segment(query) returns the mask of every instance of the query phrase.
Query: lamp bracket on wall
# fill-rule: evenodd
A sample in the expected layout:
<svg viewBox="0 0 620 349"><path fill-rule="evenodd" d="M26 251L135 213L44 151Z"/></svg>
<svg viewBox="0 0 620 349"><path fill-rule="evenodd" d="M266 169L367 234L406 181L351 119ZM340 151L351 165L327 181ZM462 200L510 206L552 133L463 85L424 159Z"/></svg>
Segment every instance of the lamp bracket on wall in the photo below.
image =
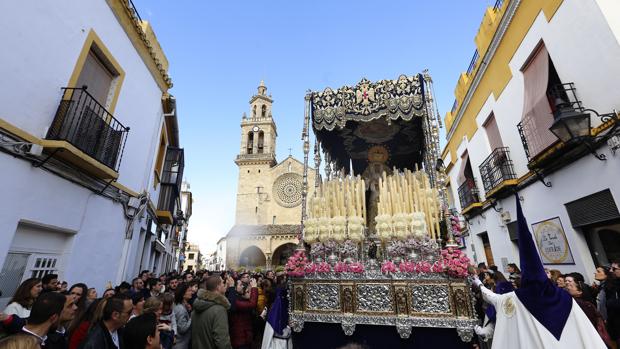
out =
<svg viewBox="0 0 620 349"><path fill-rule="evenodd" d="M553 186L552 185L550 181L546 181L543 175L543 174L536 170L533 170L537 178L544 186L549 188Z"/></svg>
<svg viewBox="0 0 620 349"><path fill-rule="evenodd" d="M497 200L495 199L491 199L490 201L490 205L496 212L500 213L504 210L503 209L502 207L497 208Z"/></svg>

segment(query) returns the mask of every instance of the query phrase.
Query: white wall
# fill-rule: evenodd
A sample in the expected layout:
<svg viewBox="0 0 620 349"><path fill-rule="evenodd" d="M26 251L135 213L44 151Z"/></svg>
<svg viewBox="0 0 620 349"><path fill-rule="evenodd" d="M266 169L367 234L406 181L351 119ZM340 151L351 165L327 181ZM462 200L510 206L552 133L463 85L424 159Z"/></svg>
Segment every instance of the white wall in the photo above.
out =
<svg viewBox="0 0 620 349"><path fill-rule="evenodd" d="M149 189L159 132L163 119L161 100L162 92L105 0L89 1L62 1L52 2L42 1L0 2L0 41L3 53L0 68L2 92L0 96L0 118L36 136L43 138L52 121L61 97L61 87L67 86L86 38L92 28L126 73L113 116L124 125L130 127L120 169L118 182L137 192ZM132 274L142 249L139 226L145 221L135 223L133 238L129 244L128 264L120 266L125 234L126 222L121 205L26 162L1 153L0 157L3 200L5 204L0 211L0 229L3 237L0 241L0 265L4 262L19 221L26 220L75 232L67 251L62 278L72 282L82 281L101 290L107 281L116 283L119 273ZM153 191L153 201L157 202L157 191ZM38 241L32 241L33 249Z"/></svg>
<svg viewBox="0 0 620 349"><path fill-rule="evenodd" d="M606 0L564 1L551 21L547 21L542 11L538 16L509 63L512 77L500 96L490 96L476 117L478 129L471 139L465 143L480 190L484 192L479 176L478 166L490 153L487 137L482 124L492 110L496 118L503 145L509 147L517 178L528 172L526 155L516 126L521 120L523 109L523 76L520 69L542 38L563 83L574 81L578 97L586 108L592 108L602 113L611 112L613 108L620 109L620 90L617 86L617 78L620 74L620 47L618 39L620 34L620 11L612 11L618 8L618 3ZM591 281L594 267L583 233L572 228L564 204L590 194L609 188L619 204L620 202L620 184L617 179L620 172L620 155L612 156L605 145L599 151L608 155L608 161L602 162L589 155L547 177L553 187L548 188L537 182L520 191L524 213L530 225L537 222L559 216L568 239L576 265L548 265L563 272L578 271ZM470 219L470 235L466 240L468 254L473 257L472 244L475 250L476 262L486 261L481 239L476 234L487 231L496 264L501 268L501 257L509 258L509 262L518 262L518 251L510 240L507 228L502 224L500 214L489 208L483 214ZM449 174L457 208L461 208L458 200L456 179L462 162L458 159ZM516 219L514 196L509 196L498 203L498 207L510 212L512 221ZM593 119L593 125L597 125L599 120Z"/></svg>
<svg viewBox="0 0 620 349"><path fill-rule="evenodd" d="M119 173L119 182L138 192L146 187L145 174L154 152L151 136L159 129L162 118L161 91L105 0L91 1L55 1L57 2L38 1L0 2L0 40L4 54L0 68L4 88L0 98L0 117L13 124L41 138L52 121L61 97L61 87L67 86L89 31L94 30L126 73L114 115L122 124L131 128L127 141Z"/></svg>
<svg viewBox="0 0 620 349"><path fill-rule="evenodd" d="M5 153L0 153L0 161L3 169L0 173L0 181L4 184L3 200L5 204L0 212L0 223L2 239L0 239L0 263L3 263L12 241L19 222L23 220L75 233L64 251L64 270L60 270L61 278L70 282L85 282L90 286L102 289L107 281L114 282L120 259L125 226L125 221L122 217L122 206L46 171L31 166L28 162L15 159ZM30 249L34 252L46 247L46 241L42 239L32 239Z"/></svg>

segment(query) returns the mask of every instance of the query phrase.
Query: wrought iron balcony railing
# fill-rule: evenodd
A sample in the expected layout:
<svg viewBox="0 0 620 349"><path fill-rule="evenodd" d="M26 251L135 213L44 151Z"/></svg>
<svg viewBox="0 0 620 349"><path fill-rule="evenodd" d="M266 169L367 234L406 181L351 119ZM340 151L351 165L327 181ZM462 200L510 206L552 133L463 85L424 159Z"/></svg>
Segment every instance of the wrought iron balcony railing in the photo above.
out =
<svg viewBox="0 0 620 349"><path fill-rule="evenodd" d="M468 178L458 189L459 200L461 205L461 208L464 209L470 206L475 203L479 203L480 201L479 197L479 193L474 179Z"/></svg>
<svg viewBox="0 0 620 349"><path fill-rule="evenodd" d="M63 98L60 103L53 121L46 138L52 140L63 140L71 144L84 153L118 173L129 128L124 126L87 92L86 86L79 88L64 87Z"/></svg>
<svg viewBox="0 0 620 349"><path fill-rule="evenodd" d="M540 115L532 113L525 115L522 120L517 126L526 155L528 162L532 162L535 157L559 141L558 139L549 129L553 123L555 117L565 109L577 110L583 112L584 108L581 104L581 101L576 98L576 90L573 82L558 84L551 87L546 96L550 106L552 113L547 115Z"/></svg>
<svg viewBox="0 0 620 349"><path fill-rule="evenodd" d="M181 187L184 169L184 150L181 148L179 148L168 146L166 152L164 164L160 182L162 184L171 185L175 186L176 191L179 193L181 192Z"/></svg>
<svg viewBox="0 0 620 349"><path fill-rule="evenodd" d="M157 208L158 211L166 211L171 213L171 214L175 212L175 207L179 196L177 191L175 185L161 183L160 186L158 203Z"/></svg>
<svg viewBox="0 0 620 349"><path fill-rule="evenodd" d="M514 171L512 160L510 158L509 149L506 147L501 147L495 149L483 162L479 167L484 189L487 193L499 186L502 183L507 180L516 179L516 175Z"/></svg>

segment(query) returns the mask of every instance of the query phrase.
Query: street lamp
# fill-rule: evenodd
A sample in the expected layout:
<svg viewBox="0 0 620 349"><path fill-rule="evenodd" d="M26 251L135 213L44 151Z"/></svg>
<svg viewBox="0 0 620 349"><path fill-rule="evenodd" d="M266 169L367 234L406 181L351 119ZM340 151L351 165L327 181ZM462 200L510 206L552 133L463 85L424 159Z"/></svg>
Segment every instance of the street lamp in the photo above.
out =
<svg viewBox="0 0 620 349"><path fill-rule="evenodd" d="M586 112L580 112L576 110L568 110L570 111L563 112L555 119L552 125L549 129L553 134L563 142L566 143L586 141L591 137L591 123L590 114Z"/></svg>
<svg viewBox="0 0 620 349"><path fill-rule="evenodd" d="M598 160L606 160L605 154L597 154L595 150L595 144L599 141L608 139L616 136L616 129L620 122L616 110L611 113L603 114L599 114L596 110L590 109L585 109L581 106L581 102L576 99L575 89L572 83L555 85L552 95L555 101L554 121L549 130L560 140L566 144L584 144ZM596 136L592 134L591 116L590 112L594 114L604 123L614 120L610 130L601 136Z"/></svg>

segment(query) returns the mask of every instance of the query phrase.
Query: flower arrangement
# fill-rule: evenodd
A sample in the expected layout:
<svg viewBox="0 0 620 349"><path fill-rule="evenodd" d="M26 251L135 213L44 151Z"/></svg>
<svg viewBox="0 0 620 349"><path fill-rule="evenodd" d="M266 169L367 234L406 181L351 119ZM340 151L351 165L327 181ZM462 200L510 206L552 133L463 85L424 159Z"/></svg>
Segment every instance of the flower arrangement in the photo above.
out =
<svg viewBox="0 0 620 349"><path fill-rule="evenodd" d="M306 274L317 273L327 273L331 272L331 267L328 263L324 262L317 263L311 262L305 266L305 272Z"/></svg>
<svg viewBox="0 0 620 349"><path fill-rule="evenodd" d="M348 266L348 271L353 273L357 273L360 274L364 272L364 266L362 263L358 262L353 262L355 263L350 263Z"/></svg>
<svg viewBox="0 0 620 349"><path fill-rule="evenodd" d="M462 236L461 222L459 218L456 214L452 214L450 217L450 225L452 232L453 236L458 237Z"/></svg>
<svg viewBox="0 0 620 349"><path fill-rule="evenodd" d="M444 271L448 273L451 277L464 278L468 276L468 268L470 261L468 257L458 248L449 247L442 250L441 253Z"/></svg>
<svg viewBox="0 0 620 349"><path fill-rule="evenodd" d="M311 244L310 253L313 256L319 256L325 252L325 246L320 242L316 242Z"/></svg>
<svg viewBox="0 0 620 349"><path fill-rule="evenodd" d="M317 264L316 272L321 273L327 273L331 272L331 266L326 262L322 262Z"/></svg>
<svg viewBox="0 0 620 349"><path fill-rule="evenodd" d="M389 273L393 273L397 271L396 265L391 261L389 260L387 260L383 262L381 266L381 272L386 274Z"/></svg>
<svg viewBox="0 0 620 349"><path fill-rule="evenodd" d="M323 244L326 251L334 252L335 251L337 247L337 243L333 240L330 239L330 240L325 241Z"/></svg>
<svg viewBox="0 0 620 349"><path fill-rule="evenodd" d="M336 263L334 267L334 272L337 273L342 273L347 271L347 267L346 263L340 261Z"/></svg>
<svg viewBox="0 0 620 349"><path fill-rule="evenodd" d="M297 250L288 260L285 268L288 275L295 277L303 277L305 273L306 265L309 263L305 255L305 251L301 250Z"/></svg>
<svg viewBox="0 0 620 349"><path fill-rule="evenodd" d="M392 240L388 243L387 250L388 254L393 257L403 256L406 252L405 245L403 241L397 240Z"/></svg>
<svg viewBox="0 0 620 349"><path fill-rule="evenodd" d="M346 240L345 242L340 245L340 247L339 251L342 255L351 256L355 255L358 249L358 247L356 243L351 240Z"/></svg>

